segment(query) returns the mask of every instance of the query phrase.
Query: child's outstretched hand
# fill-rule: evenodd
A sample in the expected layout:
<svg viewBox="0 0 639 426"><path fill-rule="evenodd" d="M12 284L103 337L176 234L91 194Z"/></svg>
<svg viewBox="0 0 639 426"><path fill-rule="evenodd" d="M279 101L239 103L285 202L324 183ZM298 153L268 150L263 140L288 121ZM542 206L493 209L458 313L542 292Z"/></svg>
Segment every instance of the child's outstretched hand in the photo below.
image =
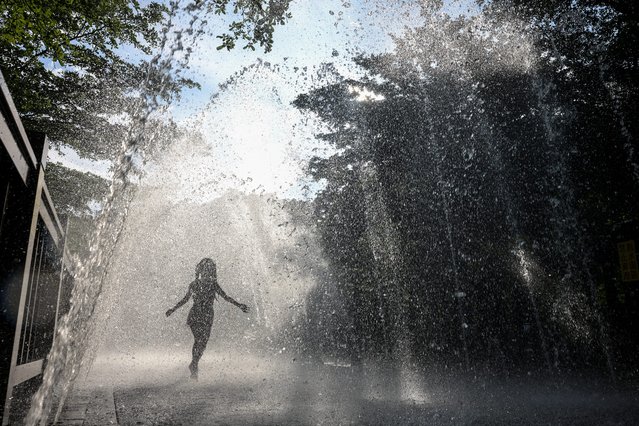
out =
<svg viewBox="0 0 639 426"><path fill-rule="evenodd" d="M238 306L243 312L248 313L249 311L249 307L247 305L243 304L239 304Z"/></svg>

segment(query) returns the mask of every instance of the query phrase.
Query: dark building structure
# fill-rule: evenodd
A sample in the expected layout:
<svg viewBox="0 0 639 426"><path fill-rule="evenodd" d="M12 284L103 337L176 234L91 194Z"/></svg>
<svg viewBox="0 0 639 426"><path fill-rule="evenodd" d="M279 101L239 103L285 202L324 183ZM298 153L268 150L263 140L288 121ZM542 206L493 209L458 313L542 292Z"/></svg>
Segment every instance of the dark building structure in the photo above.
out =
<svg viewBox="0 0 639 426"><path fill-rule="evenodd" d="M637 349L639 342L636 331L639 326L639 258L638 254L639 244L639 220L629 220L624 222L615 224L613 232L614 238L608 246L608 251L611 255L601 262L604 266L606 262L612 263L614 267L608 269L619 271L607 285L603 302L607 305L609 314L608 320L612 329L611 333L615 339L615 344L619 359L617 363L626 370L638 374L636 362L638 358Z"/></svg>
<svg viewBox="0 0 639 426"><path fill-rule="evenodd" d="M47 137L43 135L27 135L18 115L4 79L0 73L0 325L0 413L4 425L23 415L33 393L40 384L45 360L53 342L56 324L61 312L61 294L71 284L64 266L64 250L65 232L55 209L44 178L48 147Z"/></svg>

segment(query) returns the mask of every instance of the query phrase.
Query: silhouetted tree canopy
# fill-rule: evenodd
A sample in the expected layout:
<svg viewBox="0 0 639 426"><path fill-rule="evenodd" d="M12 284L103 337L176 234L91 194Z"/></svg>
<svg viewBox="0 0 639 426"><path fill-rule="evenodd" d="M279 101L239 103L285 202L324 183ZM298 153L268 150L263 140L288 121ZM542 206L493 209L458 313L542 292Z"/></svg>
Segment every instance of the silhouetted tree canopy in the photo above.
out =
<svg viewBox="0 0 639 426"><path fill-rule="evenodd" d="M357 58L368 76L358 81L349 79L299 96L294 104L319 115L333 130L320 138L332 142L340 151L328 159L316 158L309 166L309 174L328 183L315 202L322 242L335 278L333 284L351 298L353 330L340 330L354 355L393 352L405 340L423 362L463 368L513 371L535 368L561 372L575 368L597 369L635 356L637 340L628 341L636 302L618 303L634 290L620 285L615 245L620 224L639 219L637 199L636 126L632 119L637 101L637 85L630 76L638 64L625 60L635 48L628 42L636 30L631 17L604 5L599 8L586 2L529 2L494 1L475 18L427 17L424 26L404 31L392 53Z"/></svg>

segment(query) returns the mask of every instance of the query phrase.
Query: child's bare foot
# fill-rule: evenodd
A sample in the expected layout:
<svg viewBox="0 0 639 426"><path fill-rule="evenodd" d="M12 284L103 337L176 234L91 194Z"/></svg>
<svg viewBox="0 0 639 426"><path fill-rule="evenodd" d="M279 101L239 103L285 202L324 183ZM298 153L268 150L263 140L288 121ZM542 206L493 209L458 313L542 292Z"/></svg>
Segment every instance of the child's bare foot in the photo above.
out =
<svg viewBox="0 0 639 426"><path fill-rule="evenodd" d="M191 373L191 374L190 378L196 381L198 380L198 367L192 362L193 363L189 364L189 369Z"/></svg>

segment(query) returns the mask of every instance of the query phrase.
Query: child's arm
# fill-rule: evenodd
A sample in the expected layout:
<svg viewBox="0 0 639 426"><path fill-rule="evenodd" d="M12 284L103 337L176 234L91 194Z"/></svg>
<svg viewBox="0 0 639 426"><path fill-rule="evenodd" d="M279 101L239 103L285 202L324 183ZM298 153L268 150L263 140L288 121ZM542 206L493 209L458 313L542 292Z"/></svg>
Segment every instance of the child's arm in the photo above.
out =
<svg viewBox="0 0 639 426"><path fill-rule="evenodd" d="M187 292L184 298L179 301L174 307L166 311L166 317L170 316L173 312L185 304L190 298L192 294L191 286L190 284Z"/></svg>
<svg viewBox="0 0 639 426"><path fill-rule="evenodd" d="M241 309L245 313L249 311L249 309L247 305L238 302L231 297L226 294L218 284L217 289L217 293L224 299L228 302L236 306Z"/></svg>

